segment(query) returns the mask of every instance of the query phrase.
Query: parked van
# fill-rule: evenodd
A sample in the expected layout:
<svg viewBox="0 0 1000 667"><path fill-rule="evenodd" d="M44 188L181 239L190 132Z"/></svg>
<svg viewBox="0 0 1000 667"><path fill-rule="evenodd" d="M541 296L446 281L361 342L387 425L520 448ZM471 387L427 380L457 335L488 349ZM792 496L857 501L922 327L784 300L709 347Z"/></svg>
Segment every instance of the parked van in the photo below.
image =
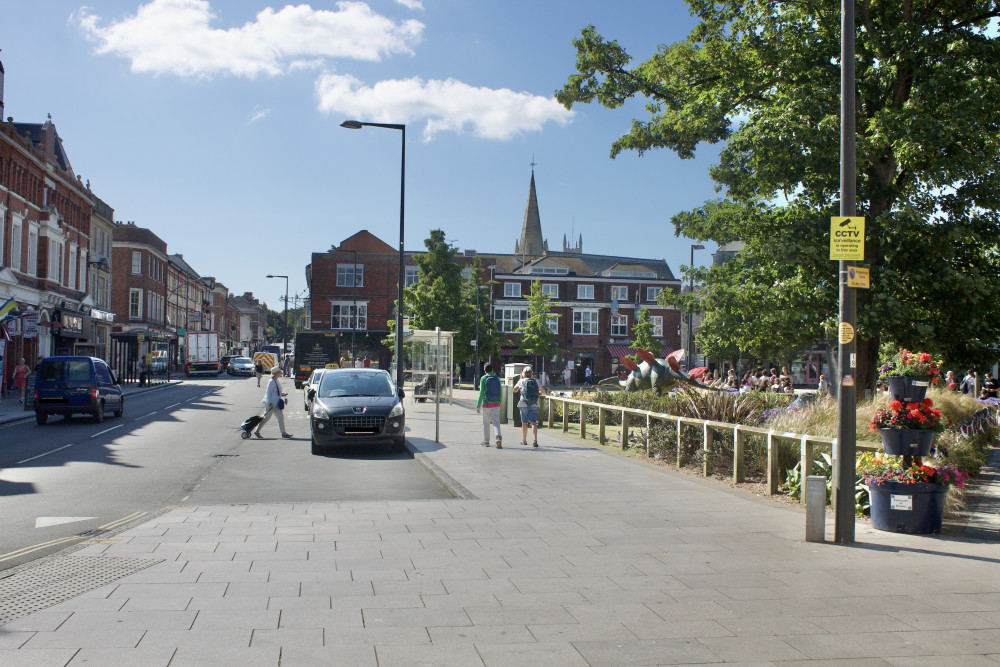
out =
<svg viewBox="0 0 1000 667"><path fill-rule="evenodd" d="M50 414L69 416L82 413L92 415L95 422L103 422L105 411L112 410L115 417L122 417L124 410L124 398L122 389L111 370L102 359L80 356L54 356L45 358L40 363L35 383L34 404L36 420L39 425L45 424Z"/></svg>

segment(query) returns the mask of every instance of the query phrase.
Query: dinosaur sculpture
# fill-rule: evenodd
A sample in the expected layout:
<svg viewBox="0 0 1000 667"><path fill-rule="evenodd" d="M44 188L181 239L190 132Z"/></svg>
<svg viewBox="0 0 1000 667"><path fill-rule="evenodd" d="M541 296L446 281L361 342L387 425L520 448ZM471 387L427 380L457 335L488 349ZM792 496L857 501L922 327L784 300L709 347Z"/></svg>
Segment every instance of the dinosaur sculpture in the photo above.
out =
<svg viewBox="0 0 1000 667"><path fill-rule="evenodd" d="M599 381L597 386L627 391L651 390L656 395L664 394L680 384L702 389L713 389L697 381L705 372L706 368L695 368L689 374L680 369L679 359L683 357L685 352L683 349L673 352L664 359L658 359L647 350L638 349L637 353L641 360L641 364L636 364L632 359L624 358L621 363L631 372L623 382L615 378L609 378Z"/></svg>

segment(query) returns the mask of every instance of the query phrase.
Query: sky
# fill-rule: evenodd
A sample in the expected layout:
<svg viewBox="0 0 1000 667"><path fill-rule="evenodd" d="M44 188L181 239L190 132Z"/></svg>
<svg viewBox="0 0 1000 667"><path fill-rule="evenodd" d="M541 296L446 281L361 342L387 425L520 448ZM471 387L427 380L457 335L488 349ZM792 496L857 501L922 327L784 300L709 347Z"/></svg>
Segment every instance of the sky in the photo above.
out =
<svg viewBox="0 0 1000 667"><path fill-rule="evenodd" d="M19 122L44 122L50 113L74 169L115 212L115 219L151 229L201 274L214 276L235 293L252 292L276 311L281 309L285 280L265 278L266 274L288 274L290 296L306 296L305 268L314 252L323 252L362 229L398 247L401 133L387 128L341 129L345 119L406 125L405 249L422 250L431 229L441 229L456 248L511 254L519 237L533 168L543 233L553 251L582 234L584 252L665 260L677 276L689 262L692 240L676 237L670 218L718 196L707 172L718 156L718 147L701 146L694 160L682 160L668 150L609 157L611 142L629 131L633 118L647 119L642 99L615 110L587 104L566 110L553 97L575 71L574 38L588 25L624 46L637 64L651 55L658 45L682 40L695 24L683 0L372 0L282 5L260 0L92 0L88 5L68 0L0 0L0 57L6 72L4 116ZM706 242L707 250L695 251L695 265L706 265L715 246Z"/></svg>

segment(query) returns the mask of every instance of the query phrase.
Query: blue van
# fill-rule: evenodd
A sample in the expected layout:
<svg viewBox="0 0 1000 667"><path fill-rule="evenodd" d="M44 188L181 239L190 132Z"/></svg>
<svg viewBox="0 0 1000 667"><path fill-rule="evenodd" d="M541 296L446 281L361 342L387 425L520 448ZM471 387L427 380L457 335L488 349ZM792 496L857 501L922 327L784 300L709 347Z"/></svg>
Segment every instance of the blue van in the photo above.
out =
<svg viewBox="0 0 1000 667"><path fill-rule="evenodd" d="M115 417L122 417L124 410L124 398L122 389L111 370L102 359L83 356L52 356L40 361L35 384L34 405L36 420L39 425L45 424L50 414L69 416L80 413L92 415L95 422L103 422L105 411L112 410Z"/></svg>

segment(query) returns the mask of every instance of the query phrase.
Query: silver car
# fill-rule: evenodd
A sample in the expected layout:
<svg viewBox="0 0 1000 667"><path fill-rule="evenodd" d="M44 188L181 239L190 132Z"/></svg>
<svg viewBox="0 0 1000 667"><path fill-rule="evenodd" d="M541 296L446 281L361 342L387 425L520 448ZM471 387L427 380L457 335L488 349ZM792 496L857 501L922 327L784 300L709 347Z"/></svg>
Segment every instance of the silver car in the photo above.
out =
<svg viewBox="0 0 1000 667"><path fill-rule="evenodd" d="M248 357L233 357L229 362L227 369L227 373L230 375L239 375L252 376L254 373L254 364Z"/></svg>
<svg viewBox="0 0 1000 667"><path fill-rule="evenodd" d="M322 376L327 369L314 369L310 376L303 385L303 391L304 409L307 413L311 410L312 404L319 387L320 381Z"/></svg>

